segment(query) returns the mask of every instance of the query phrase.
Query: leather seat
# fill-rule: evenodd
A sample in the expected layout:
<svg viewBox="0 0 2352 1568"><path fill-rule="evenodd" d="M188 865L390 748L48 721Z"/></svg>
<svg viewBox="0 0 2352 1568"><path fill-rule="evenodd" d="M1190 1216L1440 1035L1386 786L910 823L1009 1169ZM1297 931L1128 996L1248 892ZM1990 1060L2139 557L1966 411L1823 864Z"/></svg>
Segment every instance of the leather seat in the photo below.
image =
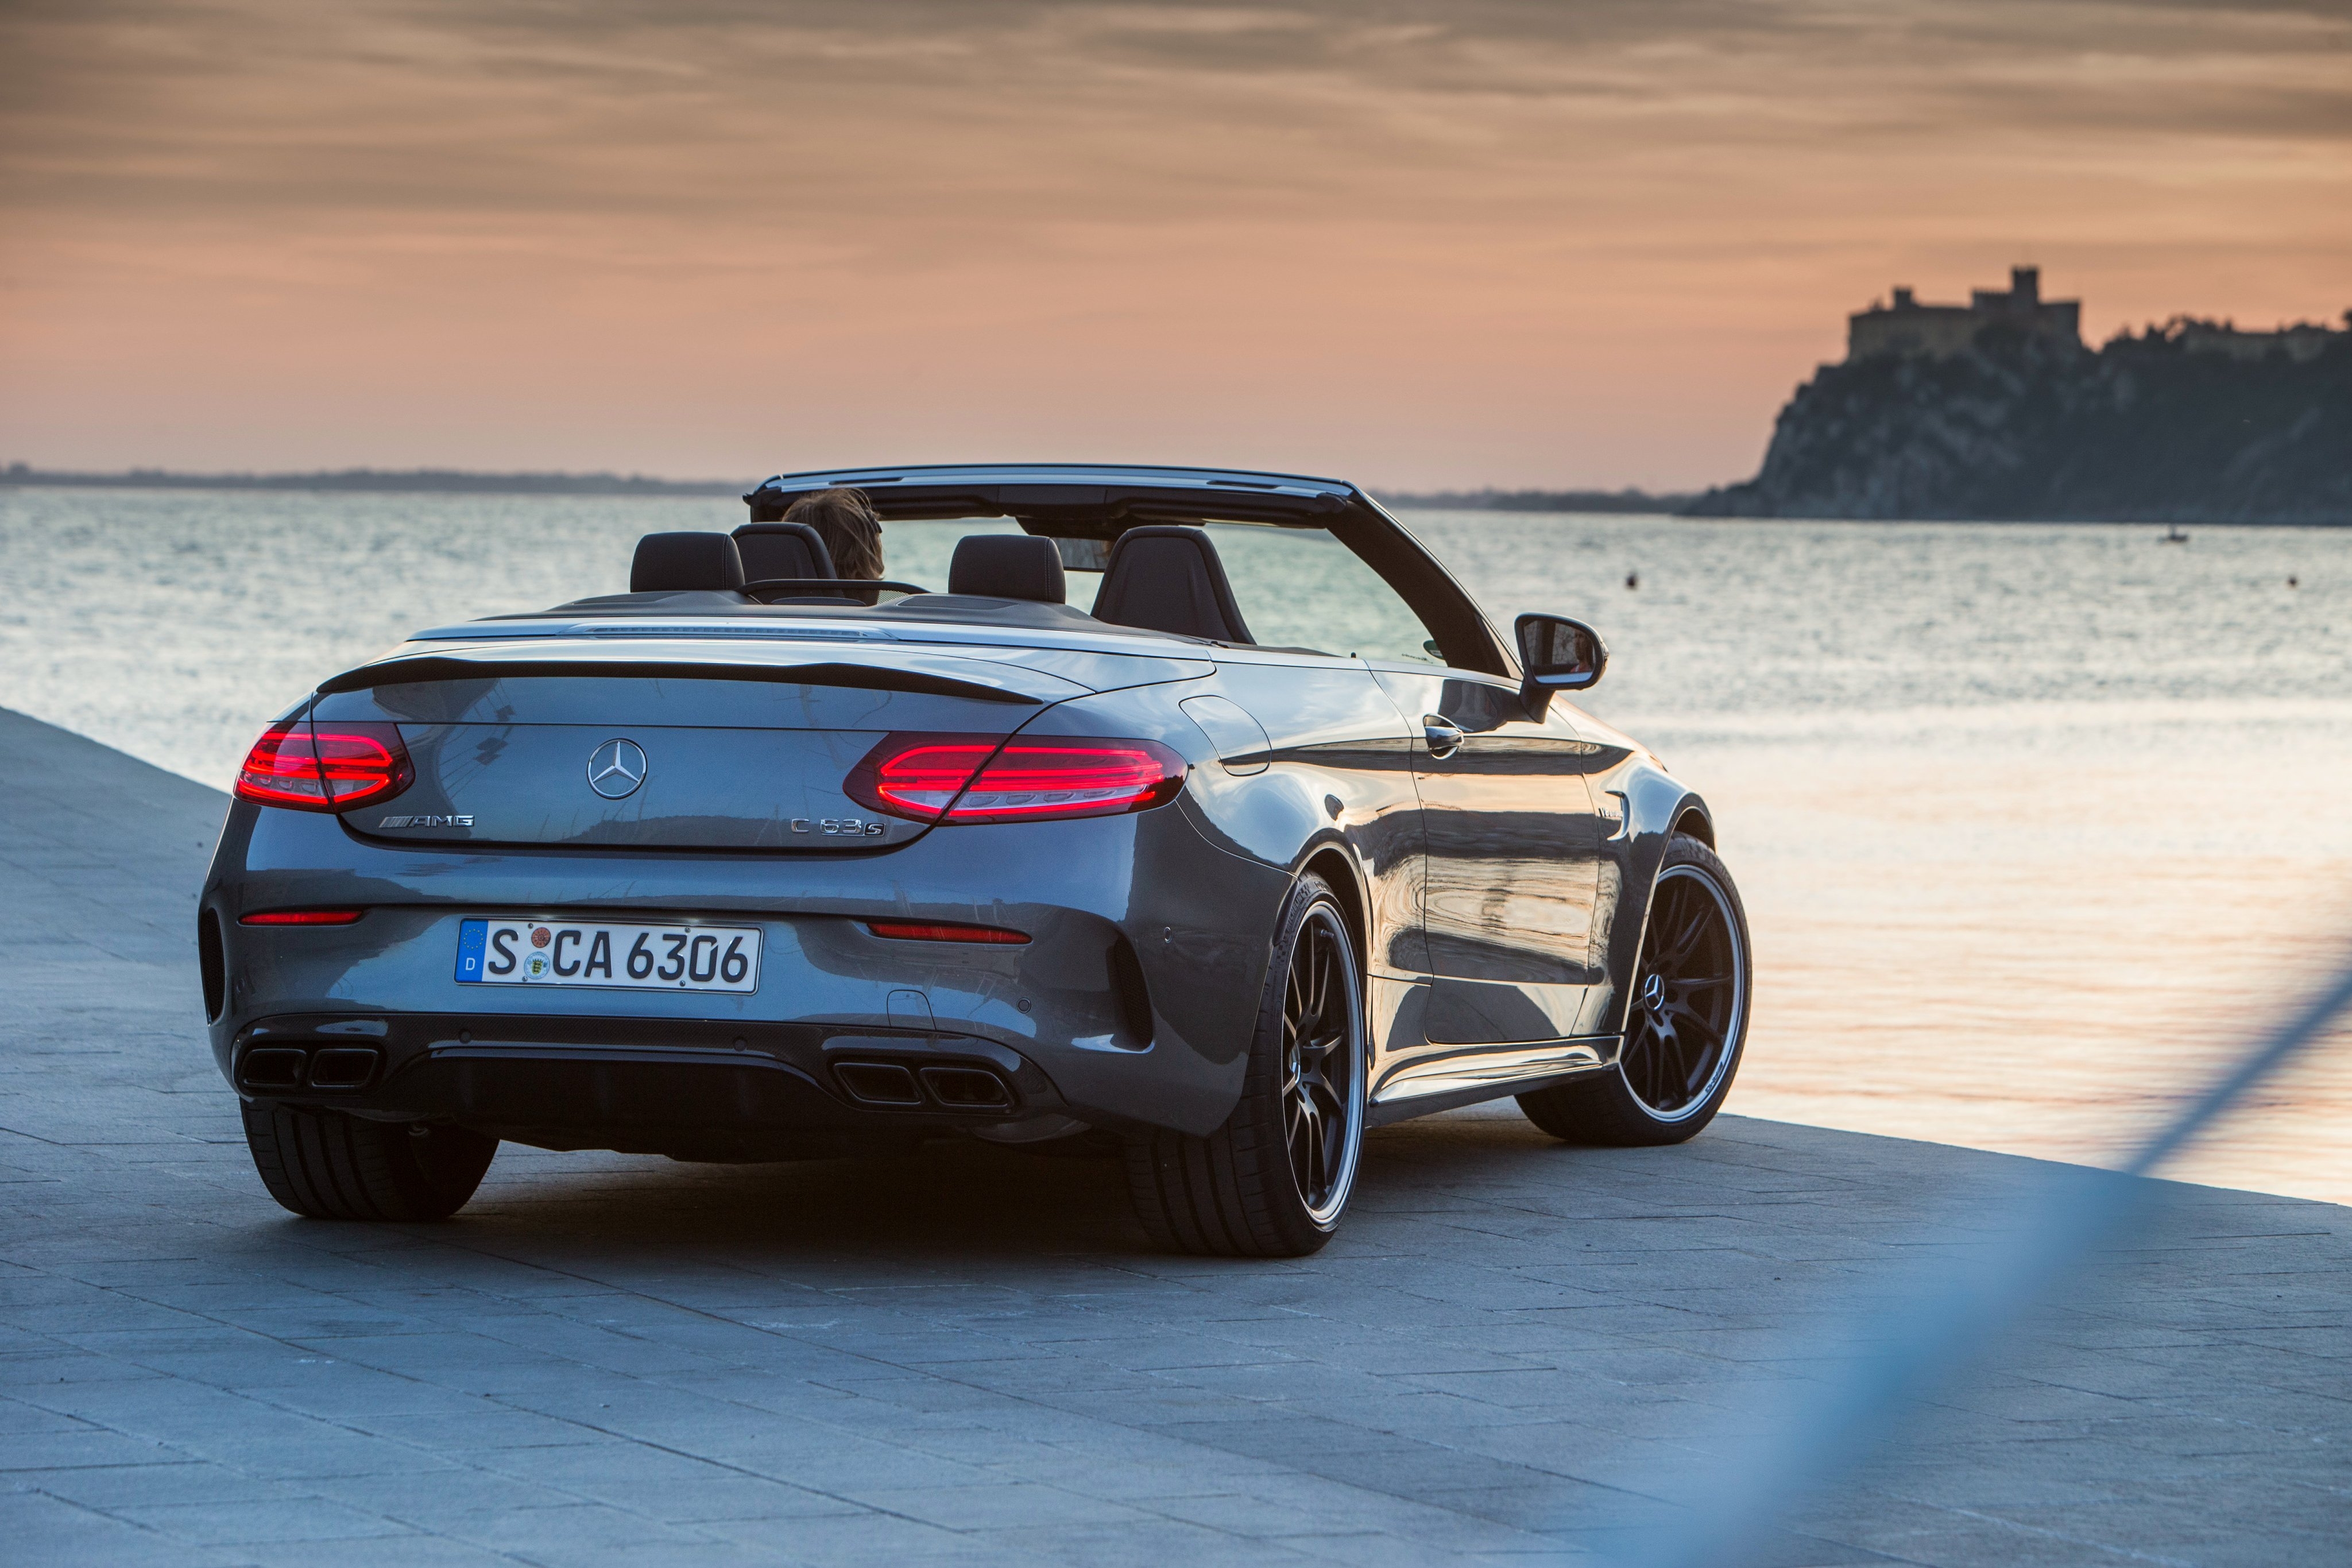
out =
<svg viewBox="0 0 2352 1568"><path fill-rule="evenodd" d="M1214 545L1203 530L1190 527L1153 525L1131 528L1121 534L1112 549L1091 614L1100 622L1235 644L1255 643L1235 601Z"/></svg>
<svg viewBox="0 0 2352 1568"><path fill-rule="evenodd" d="M631 568L630 592L739 590L745 582L744 567L734 538L726 533L690 531L646 534L637 544Z"/></svg>
<svg viewBox="0 0 2352 1568"><path fill-rule="evenodd" d="M824 539L813 525L781 521L750 523L734 529L733 534L747 580L837 579L838 574Z"/></svg>
<svg viewBox="0 0 2352 1568"><path fill-rule="evenodd" d="M948 594L1003 598L1057 604L1066 603L1066 579L1059 550L1053 538L1025 535L969 535L958 542L950 566Z"/></svg>

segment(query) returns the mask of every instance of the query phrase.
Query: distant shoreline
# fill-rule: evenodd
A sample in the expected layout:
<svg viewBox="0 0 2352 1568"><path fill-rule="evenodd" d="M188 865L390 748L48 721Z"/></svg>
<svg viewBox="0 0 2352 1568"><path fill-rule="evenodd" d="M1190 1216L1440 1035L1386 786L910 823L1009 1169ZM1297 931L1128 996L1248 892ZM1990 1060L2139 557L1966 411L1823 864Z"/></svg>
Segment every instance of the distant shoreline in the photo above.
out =
<svg viewBox="0 0 2352 1568"><path fill-rule="evenodd" d="M753 482L663 479L634 475L357 469L284 474L190 474L157 469L135 469L114 473L43 470L18 464L0 469L0 489L45 487L334 494L410 494L738 498L754 487ZM1370 491L1382 505L1398 509L1674 517L1706 522L1735 522L1744 519L1701 508L1698 494L1582 490ZM1874 517L1791 515L1784 519L1820 522L1912 522L2163 527L2175 519L2161 517ZM2190 518L2194 527L2342 528L2334 518Z"/></svg>
<svg viewBox="0 0 2352 1568"><path fill-rule="evenodd" d="M363 468L304 473L201 475L141 468L111 473L41 470L18 463L0 470L0 486L68 487L398 494L508 494L512 495L740 497L755 486L753 481L669 480L634 475L543 473L486 473L443 469L381 470Z"/></svg>
<svg viewBox="0 0 2352 1568"><path fill-rule="evenodd" d="M634 475L543 472L496 473L446 469L382 470L365 468L294 473L192 474L162 469L138 468L109 473L37 469L21 462L0 469L0 486L408 494L423 493L601 496L740 497L754 487L754 482L664 479ZM1486 488L1474 491L1373 492L1381 503L1403 508L1660 515L1677 513L1697 498L1695 494L1653 494L1632 488L1622 490L1503 490Z"/></svg>
<svg viewBox="0 0 2352 1568"><path fill-rule="evenodd" d="M1678 515L1699 498L1696 493L1652 494L1633 487L1616 491L1585 490L1502 490L1486 488L1475 491L1445 491L1431 493L1371 492L1382 505L1408 509L1486 510L1507 512L1556 512L1626 515Z"/></svg>

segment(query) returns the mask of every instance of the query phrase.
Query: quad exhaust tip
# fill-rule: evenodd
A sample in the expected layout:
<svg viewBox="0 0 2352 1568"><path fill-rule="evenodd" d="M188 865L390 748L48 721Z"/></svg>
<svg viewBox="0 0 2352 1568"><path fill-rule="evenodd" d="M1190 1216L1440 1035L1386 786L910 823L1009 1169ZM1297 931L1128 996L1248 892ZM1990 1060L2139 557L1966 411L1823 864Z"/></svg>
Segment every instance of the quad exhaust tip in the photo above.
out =
<svg viewBox="0 0 2352 1568"><path fill-rule="evenodd" d="M982 1067L958 1065L927 1065L916 1070L897 1062L845 1061L835 1064L834 1072L849 1097L862 1104L894 1109L915 1109L928 1106L954 1111L1000 1111L1012 1109L1016 1101L1009 1085L994 1071Z"/></svg>
<svg viewBox="0 0 2352 1568"><path fill-rule="evenodd" d="M313 1089L358 1089L365 1086L374 1075L380 1054L374 1048L330 1047L314 1051L295 1047L265 1047L247 1051L238 1064L239 1086L255 1091L291 1091L308 1087Z"/></svg>
<svg viewBox="0 0 2352 1568"><path fill-rule="evenodd" d="M1010 1109L1013 1102L1009 1087L993 1071L982 1068L957 1066L927 1066L919 1072L924 1086L938 1103L955 1109L986 1110Z"/></svg>
<svg viewBox="0 0 2352 1568"><path fill-rule="evenodd" d="M911 1071L899 1064L860 1062L842 1062L835 1066L835 1074L851 1097L866 1104L897 1107L920 1106L925 1099Z"/></svg>

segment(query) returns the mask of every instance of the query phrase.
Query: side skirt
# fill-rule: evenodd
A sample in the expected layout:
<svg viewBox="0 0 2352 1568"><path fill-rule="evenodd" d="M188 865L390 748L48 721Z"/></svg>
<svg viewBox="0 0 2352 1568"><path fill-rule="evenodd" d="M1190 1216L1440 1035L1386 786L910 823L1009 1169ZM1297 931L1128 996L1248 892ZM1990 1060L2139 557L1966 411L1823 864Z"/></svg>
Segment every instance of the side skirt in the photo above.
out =
<svg viewBox="0 0 2352 1568"><path fill-rule="evenodd" d="M1380 1126L1416 1116L1541 1089L1615 1062L1622 1046L1622 1035L1604 1035L1474 1048L1412 1061L1395 1067L1375 1088L1367 1109L1367 1124Z"/></svg>

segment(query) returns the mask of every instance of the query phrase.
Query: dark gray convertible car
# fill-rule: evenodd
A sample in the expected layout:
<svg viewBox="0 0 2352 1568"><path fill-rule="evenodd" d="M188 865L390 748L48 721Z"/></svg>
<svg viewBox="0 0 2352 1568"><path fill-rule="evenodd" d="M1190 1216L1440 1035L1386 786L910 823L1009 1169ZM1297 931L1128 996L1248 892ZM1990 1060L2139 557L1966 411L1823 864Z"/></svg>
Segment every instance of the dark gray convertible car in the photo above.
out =
<svg viewBox="0 0 2352 1568"><path fill-rule="evenodd" d="M1602 675L1601 639L1575 620L1523 614L1507 639L1396 519L1348 483L1286 476L1151 467L987 466L785 475L761 484L739 530L647 536L625 593L425 631L373 662L327 679L268 728L246 759L200 905L199 943L211 1038L269 1192L298 1214L344 1218L438 1218L471 1197L501 1140L715 1161L792 1160L906 1148L942 1136L1118 1149L1142 1224L1160 1245L1213 1254L1297 1255L1322 1245L1348 1206L1368 1126L1507 1095L1562 1140L1656 1145L1691 1137L1722 1104L1739 1060L1749 1001L1748 932L1705 804L1643 748L1569 700ZM885 521L970 519L942 586L842 581L814 531L781 519L795 497L843 485L863 489Z"/></svg>

